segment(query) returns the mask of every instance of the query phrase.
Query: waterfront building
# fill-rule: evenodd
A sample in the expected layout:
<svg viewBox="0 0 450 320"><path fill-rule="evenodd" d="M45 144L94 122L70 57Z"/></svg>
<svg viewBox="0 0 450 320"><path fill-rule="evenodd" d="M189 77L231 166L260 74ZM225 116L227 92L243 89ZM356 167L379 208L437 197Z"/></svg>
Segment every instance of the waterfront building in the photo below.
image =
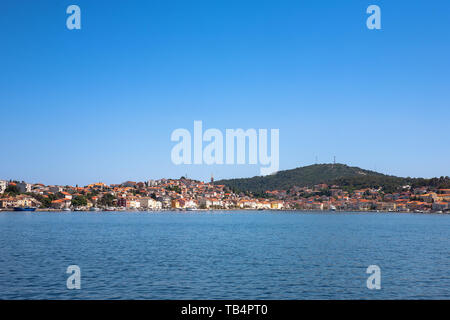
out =
<svg viewBox="0 0 450 320"><path fill-rule="evenodd" d="M9 198L0 198L0 208L11 208L15 206L15 198L11 197L7 197Z"/></svg>
<svg viewBox="0 0 450 320"><path fill-rule="evenodd" d="M432 205L432 210L438 211L442 211L450 209L449 203L447 202L434 202Z"/></svg>
<svg viewBox="0 0 450 320"><path fill-rule="evenodd" d="M153 210L158 210L162 209L162 203L150 197L143 197L138 199L141 208Z"/></svg>
<svg viewBox="0 0 450 320"><path fill-rule="evenodd" d="M71 200L63 198L64 199L60 199L54 200L51 202L51 206L52 208L62 210L60 209L70 208L71 204Z"/></svg>

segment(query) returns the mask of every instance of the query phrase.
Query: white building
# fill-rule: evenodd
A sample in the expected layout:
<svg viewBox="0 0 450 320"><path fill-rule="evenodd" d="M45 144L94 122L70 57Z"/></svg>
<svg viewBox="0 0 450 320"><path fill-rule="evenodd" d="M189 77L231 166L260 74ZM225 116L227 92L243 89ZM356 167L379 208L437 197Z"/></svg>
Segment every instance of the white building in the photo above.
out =
<svg viewBox="0 0 450 320"><path fill-rule="evenodd" d="M140 207L143 208L154 210L161 210L162 208L162 203L159 201L157 201L152 198L149 197L139 198Z"/></svg>
<svg viewBox="0 0 450 320"><path fill-rule="evenodd" d="M271 203L268 201L258 201L256 204L256 208L259 209L271 209Z"/></svg>
<svg viewBox="0 0 450 320"><path fill-rule="evenodd" d="M238 202L238 206L243 209L256 209L257 207L256 202L253 200L247 200L243 199L245 200L241 200Z"/></svg>
<svg viewBox="0 0 450 320"><path fill-rule="evenodd" d="M133 199L129 201L129 206L127 207L137 209L141 207L140 201L136 199Z"/></svg>
<svg viewBox="0 0 450 320"><path fill-rule="evenodd" d="M200 206L205 208L220 207L223 205L222 200L214 198L203 198L199 200L199 202Z"/></svg>
<svg viewBox="0 0 450 320"><path fill-rule="evenodd" d="M148 180L148 182L147 183L149 187L157 186L157 182L154 180Z"/></svg>
<svg viewBox="0 0 450 320"><path fill-rule="evenodd" d="M7 181L3 180L0 180L0 193L4 193L7 187Z"/></svg>
<svg viewBox="0 0 450 320"><path fill-rule="evenodd" d="M193 200L192 199L185 202L185 208L196 209L197 207L197 203Z"/></svg>

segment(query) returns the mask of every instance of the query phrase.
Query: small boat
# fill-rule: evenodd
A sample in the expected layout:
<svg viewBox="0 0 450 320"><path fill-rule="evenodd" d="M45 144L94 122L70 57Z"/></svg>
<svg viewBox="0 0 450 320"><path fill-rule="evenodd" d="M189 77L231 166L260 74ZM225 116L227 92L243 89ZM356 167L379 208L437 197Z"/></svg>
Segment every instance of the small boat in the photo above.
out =
<svg viewBox="0 0 450 320"><path fill-rule="evenodd" d="M63 211L73 211L69 208L64 208Z"/></svg>
<svg viewBox="0 0 450 320"><path fill-rule="evenodd" d="M37 208L29 207L14 207L14 211L35 211L36 209Z"/></svg>
<svg viewBox="0 0 450 320"><path fill-rule="evenodd" d="M92 207L88 210L91 211L96 211L94 212L100 211L100 209L96 207Z"/></svg>

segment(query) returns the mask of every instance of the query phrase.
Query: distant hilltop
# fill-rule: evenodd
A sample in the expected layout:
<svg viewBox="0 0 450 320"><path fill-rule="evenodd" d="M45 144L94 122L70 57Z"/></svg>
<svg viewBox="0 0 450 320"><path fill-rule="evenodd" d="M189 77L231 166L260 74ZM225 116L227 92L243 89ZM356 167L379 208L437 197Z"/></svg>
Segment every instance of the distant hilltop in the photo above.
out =
<svg viewBox="0 0 450 320"><path fill-rule="evenodd" d="M387 191L393 191L407 185L416 187L425 186L434 186L440 188L450 188L450 177L444 177L427 179L421 178L406 178L387 175L373 171L368 170L337 163L339 164L316 164L288 170L280 171L275 174L266 176L257 176L250 178L227 179L216 181L215 184L224 185L236 191L258 193L263 193L268 190L288 190L294 187L302 187L311 186L319 184L338 185L349 189L372 188L376 188L380 187Z"/></svg>

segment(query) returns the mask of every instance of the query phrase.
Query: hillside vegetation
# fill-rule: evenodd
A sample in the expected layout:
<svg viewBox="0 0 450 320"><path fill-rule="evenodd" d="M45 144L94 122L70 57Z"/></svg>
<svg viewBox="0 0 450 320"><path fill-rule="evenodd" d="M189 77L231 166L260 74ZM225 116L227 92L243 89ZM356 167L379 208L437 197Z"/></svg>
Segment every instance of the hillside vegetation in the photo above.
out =
<svg viewBox="0 0 450 320"><path fill-rule="evenodd" d="M256 176L251 178L229 179L216 181L215 184L220 184L228 186L231 190L246 192L261 193L267 190L287 190L294 186L302 187L325 183L331 185L338 185L347 189L351 189L371 187L381 187L386 191L392 192L400 188L405 185L410 185L414 187L421 186L433 186L441 188L450 188L450 177L445 177L428 179L420 178L405 178L387 175L357 167L351 167L344 164L317 164L288 170L280 171L275 174L267 176Z"/></svg>

